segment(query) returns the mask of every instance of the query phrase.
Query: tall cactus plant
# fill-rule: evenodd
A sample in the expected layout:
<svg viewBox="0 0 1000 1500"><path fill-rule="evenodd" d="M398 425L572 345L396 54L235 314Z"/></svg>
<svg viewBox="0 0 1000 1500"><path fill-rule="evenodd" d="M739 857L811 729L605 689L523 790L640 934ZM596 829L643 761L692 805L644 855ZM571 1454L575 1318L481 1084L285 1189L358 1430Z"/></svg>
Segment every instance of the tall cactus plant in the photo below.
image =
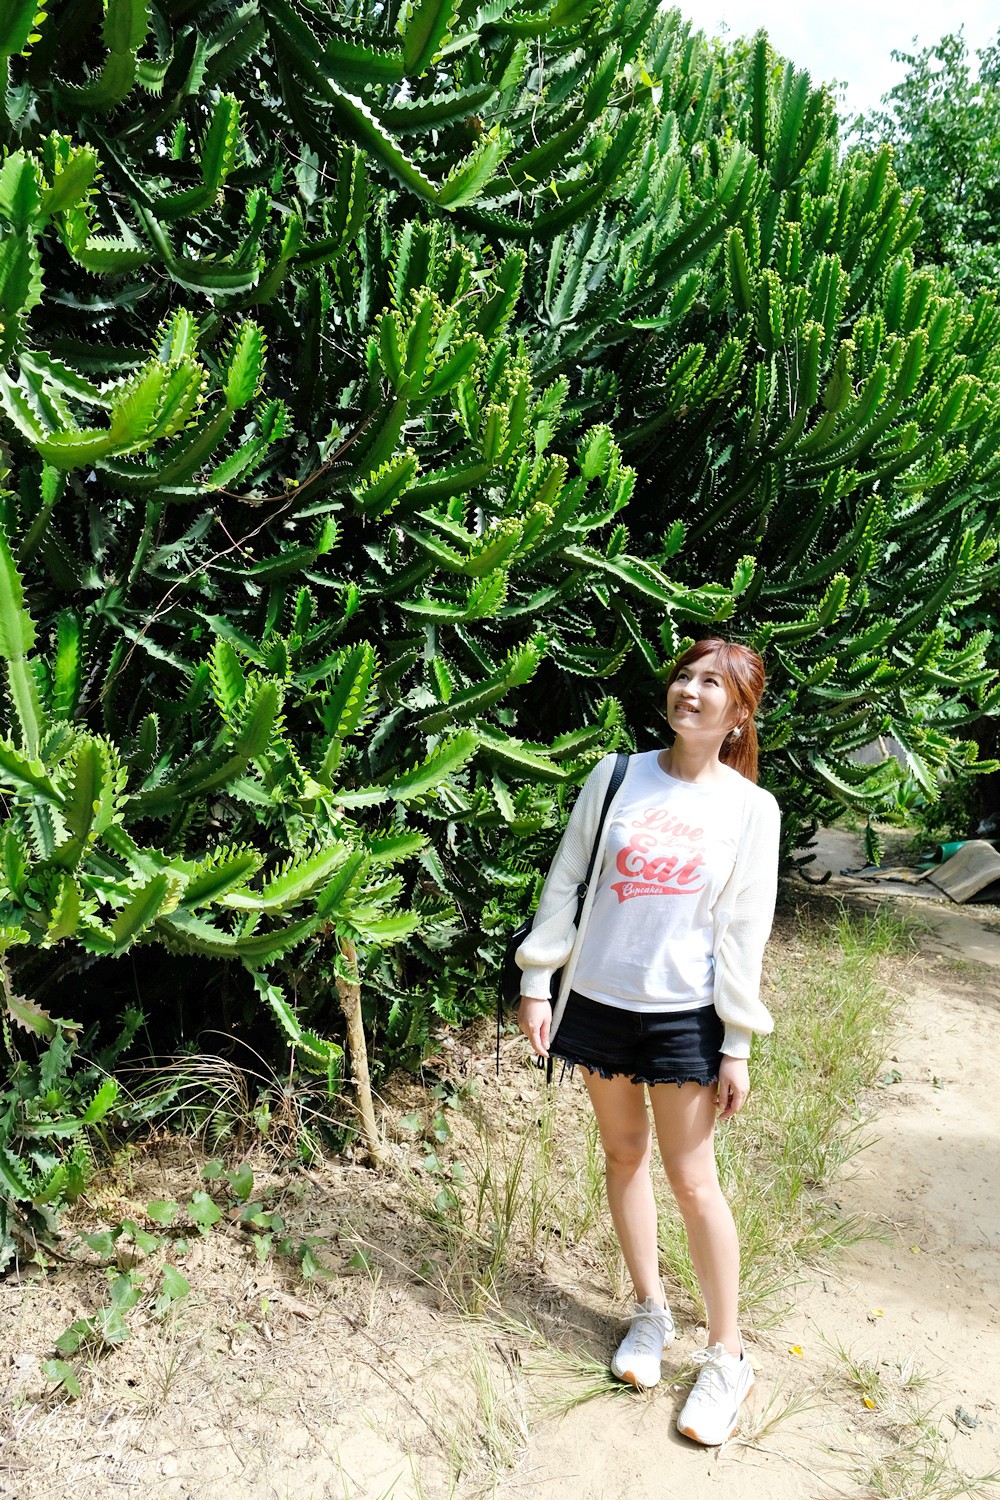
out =
<svg viewBox="0 0 1000 1500"><path fill-rule="evenodd" d="M949 611L994 582L1000 476L998 310L989 294L969 302L920 260L919 219L883 152L841 159L830 101L759 38L745 56L727 52L648 0L359 4L338 15L300 0L108 1L99 9L57 0L45 14L15 2L0 24L0 454L8 471L2 507L5 816L0 921L13 934L11 994L24 951L70 943L82 962L142 942L242 963L307 1062L330 1063L328 1000L351 945L367 1017L396 1050L418 1055L436 1018L455 1020L485 1003L500 934L529 901L573 787L618 739L658 735L661 686L683 641L720 623L762 647L772 675L764 716L764 776L783 800L789 846L845 804L875 813L891 799L897 765L858 766L853 749L890 729L931 792L942 768L967 766L961 724L1000 705L980 636L957 634Z"/></svg>

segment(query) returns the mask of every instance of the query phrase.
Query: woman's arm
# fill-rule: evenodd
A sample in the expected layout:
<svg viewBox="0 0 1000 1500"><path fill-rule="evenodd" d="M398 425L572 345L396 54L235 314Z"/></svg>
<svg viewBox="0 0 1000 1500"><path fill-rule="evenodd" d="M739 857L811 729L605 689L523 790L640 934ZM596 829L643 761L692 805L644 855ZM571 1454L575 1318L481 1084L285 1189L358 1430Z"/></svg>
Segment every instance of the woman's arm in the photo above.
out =
<svg viewBox="0 0 1000 1500"><path fill-rule="evenodd" d="M515 954L516 961L522 971L521 995L530 999L549 1001L552 976L569 958L575 942L579 887L586 877L601 807L613 771L615 756L603 758L588 776L574 806L545 880L531 930Z"/></svg>
<svg viewBox="0 0 1000 1500"><path fill-rule="evenodd" d="M721 1051L728 1057L748 1059L753 1032L768 1033L773 1029L773 1019L760 999L760 981L763 952L771 930L776 897L781 814L775 799L768 794L754 807L744 837L749 843L739 851L740 878L728 912L728 921L715 956L715 1007L726 1028Z"/></svg>

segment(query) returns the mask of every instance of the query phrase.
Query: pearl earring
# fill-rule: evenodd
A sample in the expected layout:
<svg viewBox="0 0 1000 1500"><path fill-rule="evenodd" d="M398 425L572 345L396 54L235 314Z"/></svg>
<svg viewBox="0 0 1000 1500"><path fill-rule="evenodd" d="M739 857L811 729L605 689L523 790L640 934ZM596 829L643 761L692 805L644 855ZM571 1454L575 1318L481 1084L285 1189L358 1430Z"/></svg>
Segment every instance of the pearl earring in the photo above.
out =
<svg viewBox="0 0 1000 1500"><path fill-rule="evenodd" d="M735 739L740 737L741 731L740 727L735 727L732 731L732 738Z"/></svg>

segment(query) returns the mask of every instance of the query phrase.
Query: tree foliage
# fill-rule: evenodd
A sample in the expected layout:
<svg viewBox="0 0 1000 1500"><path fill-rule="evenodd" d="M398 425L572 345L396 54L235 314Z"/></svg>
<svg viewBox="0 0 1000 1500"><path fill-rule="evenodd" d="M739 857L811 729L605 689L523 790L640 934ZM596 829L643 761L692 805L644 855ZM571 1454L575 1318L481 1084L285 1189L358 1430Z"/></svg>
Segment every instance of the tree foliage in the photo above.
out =
<svg viewBox="0 0 1000 1500"><path fill-rule="evenodd" d="M843 805L876 811L893 795L897 764L857 765L853 750L891 730L926 787L975 752L955 731L1000 703L981 637L946 630L947 609L979 595L994 579L1000 464L1000 310L914 260L921 225L884 149L842 160L830 100L760 38L739 61L648 0L357 4L336 12L303 0L108 0L105 6L68 0L44 16L21 4L5 14L0 209L0 425L7 476L0 515L0 651L5 667L0 903L11 1009L18 976L43 985L58 946L72 969L141 943L241 964L304 1064L335 1078L328 1000L341 940L358 946L369 1018L392 1053L418 1055L433 1024L487 1004L499 939L530 899L560 826L567 791L619 740L659 734L662 685L683 642L719 624L765 651L772 679L762 718L764 779L782 798L789 848Z"/></svg>
<svg viewBox="0 0 1000 1500"><path fill-rule="evenodd" d="M1000 33L992 44L977 51L973 62L961 31L944 35L939 42L916 53L893 52L893 59L907 66L904 79L883 97L882 107L856 119L851 131L864 147L885 141L893 145L895 170L904 190L921 195L920 214L925 228L920 243L921 256L951 270L960 286L971 292L1000 284Z"/></svg>

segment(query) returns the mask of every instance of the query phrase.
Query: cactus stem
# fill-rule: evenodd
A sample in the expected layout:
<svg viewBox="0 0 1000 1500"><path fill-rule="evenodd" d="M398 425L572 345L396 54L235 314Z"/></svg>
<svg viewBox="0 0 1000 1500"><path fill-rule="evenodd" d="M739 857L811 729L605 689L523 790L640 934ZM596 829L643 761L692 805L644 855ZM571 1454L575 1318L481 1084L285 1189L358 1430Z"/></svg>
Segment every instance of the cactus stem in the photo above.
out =
<svg viewBox="0 0 1000 1500"><path fill-rule="evenodd" d="M364 1144L372 1164L377 1170L385 1166L385 1159L375 1117L366 1040L362 1018L360 981L357 954L354 944L343 937L340 941L340 951L351 976L350 980L337 975L336 986L339 1001L346 1021L348 1045L357 1110Z"/></svg>

